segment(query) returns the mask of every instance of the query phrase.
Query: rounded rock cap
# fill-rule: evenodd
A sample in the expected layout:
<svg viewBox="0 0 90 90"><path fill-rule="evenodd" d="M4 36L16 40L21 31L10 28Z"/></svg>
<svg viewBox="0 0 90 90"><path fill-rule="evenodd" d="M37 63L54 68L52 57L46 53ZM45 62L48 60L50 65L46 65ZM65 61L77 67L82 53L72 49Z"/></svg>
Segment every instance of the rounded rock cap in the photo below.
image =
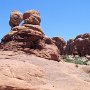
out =
<svg viewBox="0 0 90 90"><path fill-rule="evenodd" d="M40 18L40 14L38 10L36 10L32 9L34 10L29 10L24 13L23 15L23 19L26 19L32 15L38 15Z"/></svg>
<svg viewBox="0 0 90 90"><path fill-rule="evenodd" d="M23 14L20 12L16 10L15 10L11 12L10 17L9 25L12 27L17 26L19 26L20 22L21 23L23 19Z"/></svg>

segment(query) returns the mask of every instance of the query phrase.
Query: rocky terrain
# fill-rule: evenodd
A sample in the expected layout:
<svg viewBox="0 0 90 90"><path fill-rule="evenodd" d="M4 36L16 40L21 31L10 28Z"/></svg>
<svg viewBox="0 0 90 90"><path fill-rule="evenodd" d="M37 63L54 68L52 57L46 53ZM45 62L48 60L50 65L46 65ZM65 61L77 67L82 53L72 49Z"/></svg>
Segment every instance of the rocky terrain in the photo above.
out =
<svg viewBox="0 0 90 90"><path fill-rule="evenodd" d="M53 37L52 39L59 50L60 54L61 55L65 55L66 53L66 45L67 45L64 39L60 37Z"/></svg>
<svg viewBox="0 0 90 90"><path fill-rule="evenodd" d="M40 25L41 21L41 17L39 11L35 10L29 10L22 14L21 12L14 10L16 11L11 12L9 23L9 24L11 28L10 32L2 38L0 45L0 90L90 90L90 34L88 33L82 35L78 35L75 39L71 39L66 42L63 38L59 37L55 37L51 38L47 37L43 31L43 30ZM81 61L79 59L83 58ZM20 23L24 22L23 23L23 24ZM81 58L78 57L80 56ZM78 65L81 64L83 65Z"/></svg>
<svg viewBox="0 0 90 90"><path fill-rule="evenodd" d="M74 64L63 62L64 61L59 62L42 58L34 56L35 55L29 55L25 53L20 51L21 52L5 51L0 51L0 90L90 90L90 66L82 65L78 65L78 67Z"/></svg>

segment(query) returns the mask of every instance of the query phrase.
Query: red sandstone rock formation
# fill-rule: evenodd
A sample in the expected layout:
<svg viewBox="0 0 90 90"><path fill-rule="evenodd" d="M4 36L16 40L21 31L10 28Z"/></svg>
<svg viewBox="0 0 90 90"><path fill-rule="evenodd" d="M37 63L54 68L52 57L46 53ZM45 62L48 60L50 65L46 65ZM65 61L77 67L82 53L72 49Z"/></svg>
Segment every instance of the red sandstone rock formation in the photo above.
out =
<svg viewBox="0 0 90 90"><path fill-rule="evenodd" d="M10 26L12 27L10 32L2 38L1 45L2 43L1 47L2 45L3 50L19 50L23 51L27 53L34 54L37 56L44 58L51 59L58 61L60 60L59 51L57 47L54 43L53 40L45 36L45 35L41 27L40 26L41 19L40 17L40 13L38 11L34 10L32 10L25 12L23 15L24 25L23 23L20 27L19 25L22 20L22 14L21 14L17 11L13 12L13 13L10 18Z"/></svg>
<svg viewBox="0 0 90 90"><path fill-rule="evenodd" d="M22 22L23 18L23 14L21 12L14 10L16 11L11 12L9 24L12 28L13 27L17 26Z"/></svg>
<svg viewBox="0 0 90 90"><path fill-rule="evenodd" d="M66 47L67 54L72 54L81 56L90 55L90 33L86 33L86 34L76 36L76 38L68 41L67 44L67 49Z"/></svg>
<svg viewBox="0 0 90 90"><path fill-rule="evenodd" d="M34 10L30 10L26 12L23 14L24 23L27 24L40 25L41 20L40 13L38 11Z"/></svg>
<svg viewBox="0 0 90 90"><path fill-rule="evenodd" d="M34 54L41 57L49 59L53 59L59 61L60 54L63 55L67 54L70 55L77 55L81 56L90 55L90 35L89 33L81 35L78 35L75 39L71 39L68 41L67 42L67 46L66 43L63 38L55 37L51 38L51 39L47 37L46 36L43 31L41 27L40 28L41 17L39 12L35 10L28 10L30 11L26 11L23 15L21 12L17 11L13 11L10 16L10 20L9 23L11 27L11 31L6 35L2 38L0 46L0 49L7 50L19 50L32 54ZM24 23L20 26L19 25L22 21L23 19Z"/></svg>
<svg viewBox="0 0 90 90"><path fill-rule="evenodd" d="M56 45L58 48L61 55L64 55L65 53L66 43L64 39L59 37L53 37L52 39L54 40Z"/></svg>

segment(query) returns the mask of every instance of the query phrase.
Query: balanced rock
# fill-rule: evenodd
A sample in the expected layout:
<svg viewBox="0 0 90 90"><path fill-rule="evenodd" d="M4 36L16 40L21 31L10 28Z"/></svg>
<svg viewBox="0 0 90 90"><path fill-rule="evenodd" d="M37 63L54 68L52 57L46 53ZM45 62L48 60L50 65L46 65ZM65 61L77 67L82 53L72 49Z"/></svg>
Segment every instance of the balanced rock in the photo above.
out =
<svg viewBox="0 0 90 90"><path fill-rule="evenodd" d="M10 20L9 23L11 27L20 26L18 25L22 22L23 18L23 14L21 12L14 10L16 11L12 11L10 16Z"/></svg>
<svg viewBox="0 0 90 90"><path fill-rule="evenodd" d="M37 16L39 17L40 15L40 13L39 12L34 10L30 10L30 11L24 13L23 16L24 24L23 24L20 26L14 26L9 33L2 38L1 43L1 47L2 45L3 50L16 51L23 51L29 54L33 54L40 57L48 59L53 60L59 61L60 60L60 56L59 51L53 40L47 37L46 36L43 31L41 27L40 26L40 20L41 22L40 18L37 18L35 17ZM33 15L35 19L39 21L39 24L36 24L36 21L33 20L33 21L30 19L31 20L29 21L34 23L29 23L29 22L25 23L25 19L26 20L29 18L32 18Z"/></svg>
<svg viewBox="0 0 90 90"><path fill-rule="evenodd" d="M23 14L24 24L31 24L36 25L40 25L41 20L40 13L38 11L34 10L30 10L28 11Z"/></svg>

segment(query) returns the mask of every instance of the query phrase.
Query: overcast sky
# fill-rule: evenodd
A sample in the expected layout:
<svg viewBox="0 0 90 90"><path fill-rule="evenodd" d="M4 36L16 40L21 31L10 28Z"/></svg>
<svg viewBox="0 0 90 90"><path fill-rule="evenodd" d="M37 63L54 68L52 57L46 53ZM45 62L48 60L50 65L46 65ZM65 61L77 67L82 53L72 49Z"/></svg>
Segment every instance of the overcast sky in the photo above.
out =
<svg viewBox="0 0 90 90"><path fill-rule="evenodd" d="M57 36L62 37L66 40L71 39L69 38L74 38L76 35L85 33L89 33L90 31L90 0L0 0L0 28L1 26L0 31L0 39L6 34L10 31L10 27L8 23L9 22L10 12L14 10L17 10L23 13L28 10L33 9L39 10L41 14L42 19L41 23L41 27L42 27L44 32L47 36L52 37Z"/></svg>

